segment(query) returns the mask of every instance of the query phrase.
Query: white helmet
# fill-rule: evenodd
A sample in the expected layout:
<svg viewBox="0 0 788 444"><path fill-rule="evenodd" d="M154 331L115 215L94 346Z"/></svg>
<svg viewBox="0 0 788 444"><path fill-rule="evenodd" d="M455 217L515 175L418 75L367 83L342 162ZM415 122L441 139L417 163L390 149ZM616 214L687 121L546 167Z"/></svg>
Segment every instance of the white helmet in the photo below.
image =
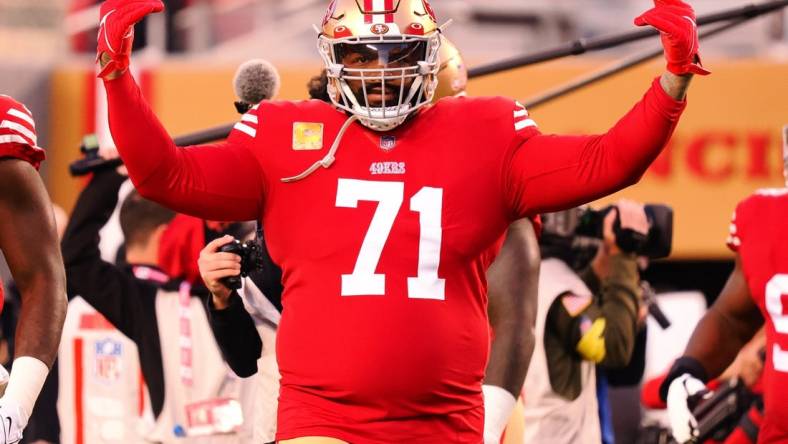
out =
<svg viewBox="0 0 788 444"><path fill-rule="evenodd" d="M388 131L400 125L415 111L431 102L436 89L439 66L440 32L434 13L427 0L332 0L324 18L317 46L325 63L328 80L328 92L334 106L357 116L360 122L369 128L378 131Z"/></svg>

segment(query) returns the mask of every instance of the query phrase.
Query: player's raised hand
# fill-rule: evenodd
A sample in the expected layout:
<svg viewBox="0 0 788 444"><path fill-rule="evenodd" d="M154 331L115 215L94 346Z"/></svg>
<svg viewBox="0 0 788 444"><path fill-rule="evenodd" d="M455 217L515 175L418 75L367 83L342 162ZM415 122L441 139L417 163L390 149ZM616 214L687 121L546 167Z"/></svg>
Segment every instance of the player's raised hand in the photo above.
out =
<svg viewBox="0 0 788 444"><path fill-rule="evenodd" d="M662 43L664 48L668 71L677 75L685 75L690 74L707 75L711 73L701 66L701 62L699 54L699 44L695 12L690 5L680 0L654 0L655 7L636 18L634 22L637 26L652 26L661 32Z"/></svg>
<svg viewBox="0 0 788 444"><path fill-rule="evenodd" d="M12 444L19 443L23 436L22 432L27 423L20 411L19 405L15 402L4 397L0 399L0 422L3 422L0 426L0 444Z"/></svg>
<svg viewBox="0 0 788 444"><path fill-rule="evenodd" d="M106 79L123 73L128 69L134 34L133 26L148 14L164 11L164 6L161 0L108 0L101 5L100 12L101 17L99 26L97 56L97 60L102 65L98 76Z"/></svg>

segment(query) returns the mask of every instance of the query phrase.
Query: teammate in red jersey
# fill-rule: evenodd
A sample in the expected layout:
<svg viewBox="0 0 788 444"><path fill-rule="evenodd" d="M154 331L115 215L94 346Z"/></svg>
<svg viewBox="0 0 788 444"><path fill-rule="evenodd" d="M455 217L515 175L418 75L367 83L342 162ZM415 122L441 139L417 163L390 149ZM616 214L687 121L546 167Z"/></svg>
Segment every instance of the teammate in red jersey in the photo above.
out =
<svg viewBox="0 0 788 444"><path fill-rule="evenodd" d="M705 382L719 376L736 357L739 351L763 325L766 329L766 360L763 377L764 417L758 436L758 444L788 443L788 399L785 395L788 384L788 234L785 229L785 222L788 218L788 188L760 190L740 203L734 213L728 245L736 254L735 267L719 297L697 325L683 356L676 361L660 389L660 395L667 403L674 435L678 442L687 442L698 434L698 421L692 416L688 403L689 397L705 389ZM787 185L788 181L788 128L786 128L784 153Z"/></svg>
<svg viewBox="0 0 788 444"><path fill-rule="evenodd" d="M16 355L5 392L0 401L0 444L19 442L36 400L56 355L65 314L66 303L64 270L55 226L53 209L43 184L36 170L45 157L43 150L38 147L34 121L31 113L25 106L5 95L0 95L0 246L22 297L22 308L16 332Z"/></svg>
<svg viewBox="0 0 788 444"><path fill-rule="evenodd" d="M642 100L606 134L591 136L542 136L523 105L503 98L446 98L429 107L435 89L440 30L427 0L333 0L324 19L319 44L329 79L329 94L335 106L320 102L264 102L245 115L225 143L187 148L176 147L143 99L128 70L133 24L146 14L163 9L159 0L109 1L103 4L98 54L108 95L111 132L134 182L141 194L187 214L214 220L262 220L271 257L282 267L285 290L277 351L281 380L277 438L284 442L308 442L315 437L352 442L481 442L483 421L481 386L488 349L485 272L497 253L498 241L512 220L589 201L635 183L667 142L685 106L684 97L692 73L706 73L699 65L693 9L679 1L662 0L636 21L662 29L670 71L654 82Z"/></svg>

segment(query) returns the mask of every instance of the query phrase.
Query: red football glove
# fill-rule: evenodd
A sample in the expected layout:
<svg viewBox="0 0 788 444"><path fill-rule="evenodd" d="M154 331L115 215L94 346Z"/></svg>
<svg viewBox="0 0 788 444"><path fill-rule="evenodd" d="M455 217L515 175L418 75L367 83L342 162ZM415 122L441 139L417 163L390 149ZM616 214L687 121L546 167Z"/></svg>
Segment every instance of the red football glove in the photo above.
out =
<svg viewBox="0 0 788 444"><path fill-rule="evenodd" d="M98 76L103 78L109 74L118 71L123 72L128 69L134 34L134 25L148 14L164 11L164 4L159 0L108 0L102 4L100 10L101 18L98 36L97 61L99 61L103 53L109 54L111 60L101 69Z"/></svg>
<svg viewBox="0 0 788 444"><path fill-rule="evenodd" d="M635 19L634 23L638 26L650 25L660 31L666 59L668 63L666 68L672 73L678 75L694 74L707 75L711 72L702 67L698 52L699 44L695 14L693 8L688 4L680 0L654 0L655 7Z"/></svg>

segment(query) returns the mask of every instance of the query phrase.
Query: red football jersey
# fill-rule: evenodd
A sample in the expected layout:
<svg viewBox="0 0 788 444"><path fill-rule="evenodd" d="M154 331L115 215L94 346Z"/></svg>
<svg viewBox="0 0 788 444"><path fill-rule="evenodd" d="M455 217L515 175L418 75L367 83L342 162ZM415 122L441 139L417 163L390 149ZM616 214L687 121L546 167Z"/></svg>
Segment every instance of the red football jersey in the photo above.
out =
<svg viewBox="0 0 788 444"><path fill-rule="evenodd" d="M32 113L22 104L8 96L0 94L0 157L13 157L28 161L37 169L45 157L44 150L37 146L37 137Z"/></svg>
<svg viewBox="0 0 788 444"><path fill-rule="evenodd" d="M636 182L670 137L685 104L669 98L656 81L643 99L608 133L596 136L542 136L521 104L502 98L448 98L425 110L392 132L378 133L352 122L338 144L335 161L299 181L285 183L325 158L348 116L323 102L265 102L243 117L225 144L177 149L143 101L129 74L107 84L112 134L140 192L179 211L212 220L247 220L262 217L269 251L283 271L283 314L277 337L277 358L282 377L277 440L308 436L328 436L351 442L481 443L483 420L481 385L489 347L485 272L494 258L499 240L512 220L589 201Z"/></svg>
<svg viewBox="0 0 788 444"><path fill-rule="evenodd" d="M785 393L788 388L788 232L785 225L788 220L788 189L767 189L759 191L739 204L734 215L728 246L739 254L752 298L760 309L765 320L767 344L767 358L764 370L763 385L765 412L764 421L759 434L759 443L788 443L788 398Z"/></svg>

